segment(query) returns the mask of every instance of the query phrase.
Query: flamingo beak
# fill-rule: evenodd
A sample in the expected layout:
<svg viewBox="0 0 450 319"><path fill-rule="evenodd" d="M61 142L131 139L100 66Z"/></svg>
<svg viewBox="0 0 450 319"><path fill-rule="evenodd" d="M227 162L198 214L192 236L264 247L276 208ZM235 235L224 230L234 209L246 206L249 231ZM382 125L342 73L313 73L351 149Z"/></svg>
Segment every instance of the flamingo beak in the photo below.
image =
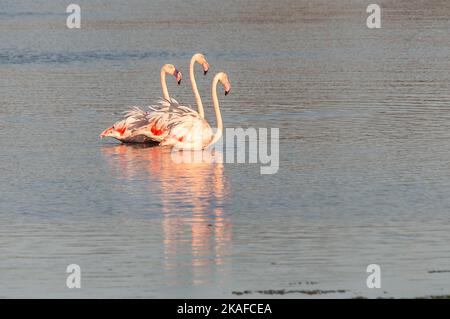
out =
<svg viewBox="0 0 450 319"><path fill-rule="evenodd" d="M231 86L229 82L227 80L227 84L226 82L224 86L225 92L225 96L229 94L231 90Z"/></svg>
<svg viewBox="0 0 450 319"><path fill-rule="evenodd" d="M175 70L174 75L177 81L178 85L180 85L181 84L182 76L181 72L177 70Z"/></svg>
<svg viewBox="0 0 450 319"><path fill-rule="evenodd" d="M207 74L209 70L209 64L205 59L204 63L202 63L204 74L204 75L208 75Z"/></svg>

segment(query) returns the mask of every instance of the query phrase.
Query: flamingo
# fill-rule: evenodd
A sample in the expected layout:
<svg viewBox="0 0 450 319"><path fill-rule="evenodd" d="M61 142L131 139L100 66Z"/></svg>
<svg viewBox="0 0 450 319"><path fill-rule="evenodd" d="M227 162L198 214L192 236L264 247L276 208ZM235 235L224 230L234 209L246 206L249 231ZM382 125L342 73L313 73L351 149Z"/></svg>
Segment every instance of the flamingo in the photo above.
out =
<svg viewBox="0 0 450 319"><path fill-rule="evenodd" d="M171 146L177 149L188 150L199 150L204 149L218 141L222 137L223 124L217 94L217 84L220 82L224 88L226 96L230 92L231 86L227 74L223 72L217 73L212 81L211 93L216 117L217 126L217 130L214 134L211 127L208 123L199 113L185 110L185 113L173 118L169 120L168 124L169 134L161 141L160 145L162 146L166 145Z"/></svg>
<svg viewBox="0 0 450 319"><path fill-rule="evenodd" d="M168 135L167 123L170 119L190 113L196 116L195 110L181 105L174 99L170 99L167 89L165 78L165 72L161 71L161 84L163 92L163 99L159 101L159 105L155 107L150 107L151 111L147 113L141 109L136 107L126 113L124 120L118 122L112 127L104 131L100 136L111 136L124 142L160 142ZM204 119L204 111L201 99L196 82L194 72L195 63L201 63L205 76L209 69L209 64L202 53L195 53L190 60L190 79L192 88L198 108L198 114ZM181 72L177 72L176 76L179 84L181 80ZM126 135L124 129L128 126L131 128ZM128 122L132 125L126 125ZM118 132L115 127L119 128Z"/></svg>
<svg viewBox="0 0 450 319"><path fill-rule="evenodd" d="M152 111L146 112L138 107L135 107L125 113L124 118L105 130L100 135L101 138L106 137L111 137L123 142L136 142L161 141L162 137L161 136L165 129L163 125L168 120L164 117L173 104L178 104L175 100L170 98L167 87L166 78L166 74L173 75L179 84L181 83L182 75L180 71L172 64L166 64L161 67L160 77L163 99L159 101L159 105L155 107L151 107ZM147 129L150 123L149 134L143 135L139 133L145 127Z"/></svg>
<svg viewBox="0 0 450 319"><path fill-rule="evenodd" d="M166 138L169 132L168 127L168 123L173 121L178 118L188 116L204 118L204 111L202 102L195 79L194 69L195 63L199 63L203 69L203 74L206 75L209 69L209 65L203 53L195 53L190 60L190 79L192 88L198 109L198 111L196 111L190 107L181 105L174 99L166 99L159 102L161 106L157 109L150 107L153 110L152 115L149 119L148 125L139 127L134 133L135 136L139 136L143 142L148 140L160 142ZM141 110L137 110L138 112L142 112Z"/></svg>

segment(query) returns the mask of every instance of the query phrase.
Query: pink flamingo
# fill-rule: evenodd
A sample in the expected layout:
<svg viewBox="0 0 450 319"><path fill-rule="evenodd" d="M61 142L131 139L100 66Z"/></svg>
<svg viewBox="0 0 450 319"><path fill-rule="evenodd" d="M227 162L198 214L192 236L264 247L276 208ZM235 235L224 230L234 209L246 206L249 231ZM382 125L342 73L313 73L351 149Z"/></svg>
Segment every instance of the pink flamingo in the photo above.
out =
<svg viewBox="0 0 450 319"><path fill-rule="evenodd" d="M105 130L100 135L101 138L106 137L111 137L123 142L136 142L161 141L165 130L165 126L164 124L167 120L165 116L173 104L178 104L175 100L170 98L167 87L166 78L166 74L173 75L179 84L181 83L182 75L180 71L171 64L165 64L161 69L160 77L163 99L159 101L159 105L155 107L150 107L152 111L146 112L138 107L135 107L125 113L124 118ZM141 131L144 127L149 130L148 134L144 135L137 133Z"/></svg>
<svg viewBox="0 0 450 319"><path fill-rule="evenodd" d="M223 124L217 94L217 85L219 82L223 85L226 95L230 92L231 86L227 74L221 71L220 73L216 74L212 82L211 92L216 118L217 126L217 130L214 134L211 127L205 119L198 113L194 111L185 111L185 113L173 118L168 121L167 126L169 131L166 137L161 141L160 145L167 145L178 149L189 150L199 150L204 149L218 141L222 135Z"/></svg>
<svg viewBox="0 0 450 319"><path fill-rule="evenodd" d="M168 135L167 125L168 121L187 114L192 114L196 115L197 112L188 107L180 105L177 101L169 97L165 80L165 72L161 71L161 83L164 99L159 101L159 105L155 107L149 107L152 111L146 112L139 108L135 107L126 113L124 119L118 122L112 127L106 130L100 135L101 137L110 136L125 142L160 142ZM194 70L195 63L201 63L205 76L209 69L209 65L204 55L199 53L193 55L190 61L190 77L192 88L198 108L198 113L203 119L204 115L204 111L201 99L195 79ZM175 71L177 79L179 84L181 80L181 72ZM129 127L128 134L126 129Z"/></svg>
<svg viewBox="0 0 450 319"><path fill-rule="evenodd" d="M168 125L169 123L178 122L178 119L189 117L204 118L204 111L202 102L195 79L194 69L195 63L199 63L202 66L204 75L206 75L209 69L209 64L204 55L200 53L195 53L190 60L190 78L192 89L198 108L198 112L191 108L186 106L180 105L177 101L173 99L162 101L159 104L164 106L157 108L150 107L152 110L152 119L150 119L148 125L139 127L134 133L133 136L138 136L144 141L149 140L157 142L163 141L169 133Z"/></svg>

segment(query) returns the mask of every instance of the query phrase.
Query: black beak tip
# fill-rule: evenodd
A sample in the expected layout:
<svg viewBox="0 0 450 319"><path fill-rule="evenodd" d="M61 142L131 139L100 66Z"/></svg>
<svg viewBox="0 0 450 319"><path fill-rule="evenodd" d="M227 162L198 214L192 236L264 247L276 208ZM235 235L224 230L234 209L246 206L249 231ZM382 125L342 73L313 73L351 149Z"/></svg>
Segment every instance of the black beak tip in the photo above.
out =
<svg viewBox="0 0 450 319"><path fill-rule="evenodd" d="M227 96L229 92L230 91L225 91L225 96Z"/></svg>
<svg viewBox="0 0 450 319"><path fill-rule="evenodd" d="M208 71L209 70L204 70L204 75L207 75Z"/></svg>
<svg viewBox="0 0 450 319"><path fill-rule="evenodd" d="M181 84L181 80L180 80L177 82L179 86Z"/></svg>

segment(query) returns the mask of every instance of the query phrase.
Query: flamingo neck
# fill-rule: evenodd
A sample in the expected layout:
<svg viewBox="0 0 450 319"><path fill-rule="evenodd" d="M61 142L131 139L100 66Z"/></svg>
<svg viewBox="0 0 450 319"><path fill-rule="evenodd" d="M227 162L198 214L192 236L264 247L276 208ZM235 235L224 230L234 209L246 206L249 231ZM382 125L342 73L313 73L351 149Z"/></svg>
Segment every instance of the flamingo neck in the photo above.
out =
<svg viewBox="0 0 450 319"><path fill-rule="evenodd" d="M204 110L200 94L199 93L195 78L194 71L194 66L197 61L195 56L194 55L191 59L190 64L190 79L192 87L192 91L193 91L198 108L198 112L201 118L204 118Z"/></svg>
<svg viewBox="0 0 450 319"><path fill-rule="evenodd" d="M210 144L208 145L211 145L215 143L220 139L222 135L223 125L219 104L217 93L217 85L219 81L220 76L219 72L214 78L212 82L211 92L212 96L213 104L215 112L216 118L217 130L214 135Z"/></svg>
<svg viewBox="0 0 450 319"><path fill-rule="evenodd" d="M163 67L161 70L160 78L162 90L162 94L164 99L170 101L170 97L168 92L166 80L166 73Z"/></svg>

